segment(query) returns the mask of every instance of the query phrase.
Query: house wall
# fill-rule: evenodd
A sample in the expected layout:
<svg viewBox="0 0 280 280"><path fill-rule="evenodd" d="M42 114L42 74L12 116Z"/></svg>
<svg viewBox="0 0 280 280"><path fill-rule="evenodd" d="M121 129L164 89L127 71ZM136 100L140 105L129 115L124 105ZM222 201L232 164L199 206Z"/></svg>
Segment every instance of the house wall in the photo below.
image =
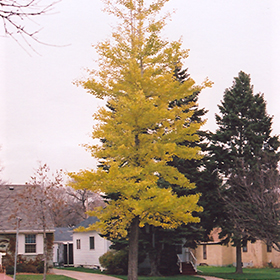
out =
<svg viewBox="0 0 280 280"><path fill-rule="evenodd" d="M195 254L197 259L197 263L200 264L206 264L212 266L222 266L230 264L232 264L232 247L223 245L213 244L206 244L206 258L204 258L203 247L203 245L198 246L196 250L195 249Z"/></svg>
<svg viewBox="0 0 280 280"><path fill-rule="evenodd" d="M272 252L269 252L267 253L266 264L270 263L275 267L276 267L280 268L280 252L277 251L273 249Z"/></svg>
<svg viewBox="0 0 280 280"><path fill-rule="evenodd" d="M230 264L234 264L233 263L235 259L235 248L231 247L233 246L227 245L220 245L222 248L222 252L221 256L225 256L220 258L222 259L222 266L226 266ZM218 246L217 244L216 246Z"/></svg>
<svg viewBox="0 0 280 280"><path fill-rule="evenodd" d="M264 260L266 253L267 252L263 250L263 244L261 241L257 241L254 243L248 242L247 247L248 248L247 252L242 252L242 261L245 267L249 265L250 266L259 267L263 267L264 265Z"/></svg>
<svg viewBox="0 0 280 280"><path fill-rule="evenodd" d="M91 232L74 232L73 235L73 240L74 262L74 266L81 266L79 265L88 266L93 266L97 265L100 266L99 259L100 255L101 256L109 250L110 242L107 240L101 237L98 233L94 231L89 231ZM93 236L95 241L95 245L94 249L90 249L89 238L89 237ZM80 249L77 249L77 242L78 238L80 241Z"/></svg>
<svg viewBox="0 0 280 280"><path fill-rule="evenodd" d="M206 259L203 258L203 245L199 245L195 251L196 258L199 265L204 263L211 266L217 266L236 265L236 248L230 245L206 244ZM263 267L268 266L268 263L272 263L273 267L280 267L280 253L273 249L272 248L272 252L267 252L267 248L266 244L260 241L256 241L255 243L248 242L247 247L248 248L247 252L242 252L242 258L243 266Z"/></svg>
<svg viewBox="0 0 280 280"><path fill-rule="evenodd" d="M5 255L5 253L0 253L0 270L1 272L2 262L2 255Z"/></svg>

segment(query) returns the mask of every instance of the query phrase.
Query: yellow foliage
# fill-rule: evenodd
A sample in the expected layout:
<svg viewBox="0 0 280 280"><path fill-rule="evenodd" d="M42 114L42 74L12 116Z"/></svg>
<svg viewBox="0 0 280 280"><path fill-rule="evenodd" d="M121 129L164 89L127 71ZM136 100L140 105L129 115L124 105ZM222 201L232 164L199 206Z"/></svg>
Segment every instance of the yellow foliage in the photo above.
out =
<svg viewBox="0 0 280 280"><path fill-rule="evenodd" d="M158 183L159 178L163 178L166 182L186 188L191 189L195 187L189 180L174 167L168 165L174 156L190 160L202 158L199 148L180 145L184 141L193 142L198 140L197 131L202 124L190 121L195 103L183 104L179 106L169 106L172 101L186 98L195 92L212 85L207 79L200 87L190 78L182 84L174 78L174 69L182 60L188 56L188 50L181 49L182 42L178 41L170 43L161 39L159 34L165 23L165 19L156 19L156 15L168 0L158 0L146 6L144 0L105 0L106 10L121 19L122 23L112 35L112 41L107 40L95 46L99 55L99 70L92 72L94 76L80 84L97 98L107 98L109 108L102 108L93 116L98 123L94 129L92 137L104 140L98 145L88 147L93 155L104 165L95 171L84 171L70 174L72 181L71 185L77 188L86 188L106 194L115 194L118 198L109 200L106 208L99 208L90 214L97 216L100 221L90 228L110 235L114 238L127 235L127 231L133 219L138 216L141 226L148 224L165 228L174 228L190 222L199 222L198 218L193 217L191 213L202 211L201 207L196 206L200 195L183 196L179 197L170 188L159 188Z"/></svg>

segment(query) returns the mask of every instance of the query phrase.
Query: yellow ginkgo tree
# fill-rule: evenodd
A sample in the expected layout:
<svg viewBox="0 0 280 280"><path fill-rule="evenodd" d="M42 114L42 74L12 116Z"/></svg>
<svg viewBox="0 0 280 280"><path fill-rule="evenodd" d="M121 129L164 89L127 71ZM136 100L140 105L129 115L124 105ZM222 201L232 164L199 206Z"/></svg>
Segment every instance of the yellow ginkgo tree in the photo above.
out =
<svg viewBox="0 0 280 280"><path fill-rule="evenodd" d="M138 236L139 228L147 224L170 229L191 222L199 222L199 218L193 217L192 213L202 211L197 204L200 195L177 196L170 187L163 188L158 185L159 177L171 184L190 189L196 187L189 180L174 167L167 165L175 156L189 160L201 157L199 148L183 145L184 140L190 143L198 140L197 132L201 125L190 120L196 104L181 102L177 107L174 101L183 99L212 84L206 80L200 87L190 78L182 84L174 78L174 70L188 55L188 51L181 48L181 41L169 42L162 39L159 34L165 24L166 17L158 18L158 13L168 0L145 1L141 0L104 0L106 11L118 17L120 24L114 29L111 39L98 44L96 48L99 55L99 70L91 72L89 80L78 82L97 98L106 99L108 105L100 110L93 116L97 122L92 135L93 139L101 139L100 143L89 147L93 157L99 159L100 165L97 170L88 170L70 174L74 188L88 188L93 191L101 193L108 196L107 207L98 209L90 214L97 216L100 221L88 229L96 230L113 238L128 237L129 241L129 257L128 280L137 279Z"/></svg>

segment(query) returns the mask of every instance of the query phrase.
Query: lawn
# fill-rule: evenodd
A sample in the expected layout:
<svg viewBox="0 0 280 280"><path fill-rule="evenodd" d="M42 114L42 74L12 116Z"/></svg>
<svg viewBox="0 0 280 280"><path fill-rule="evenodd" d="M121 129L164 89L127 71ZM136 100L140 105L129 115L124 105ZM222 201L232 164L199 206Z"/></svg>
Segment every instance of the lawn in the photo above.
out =
<svg viewBox="0 0 280 280"><path fill-rule="evenodd" d="M218 267L202 266L197 268L201 271L200 275L205 275L214 276L218 278L228 279L233 280L267 280L280 279L280 269L264 268L260 269L254 268L243 268L244 274L235 274L235 267ZM203 279L193 276L189 276L177 275L179 276L165 277L151 277L139 276L138 279L141 280L196 280ZM62 268L65 269L74 270L83 272L96 273L102 273L97 270L90 269L84 268ZM127 280L127 276L115 275L110 275L124 280Z"/></svg>
<svg viewBox="0 0 280 280"><path fill-rule="evenodd" d="M42 274L36 275L30 274L26 275L22 274L20 274L16 276L16 280L42 280ZM73 280L73 278L67 277L68 276L56 275L47 275L46 278L46 280Z"/></svg>
<svg viewBox="0 0 280 280"><path fill-rule="evenodd" d="M106 273L99 271L101 270L88 268L80 267L54 267L57 269L70 270L89 273L105 274Z"/></svg>
<svg viewBox="0 0 280 280"><path fill-rule="evenodd" d="M138 280L203 280L203 278L199 277L199 278L194 276L190 276L176 275L178 276L173 276L167 277L169 276L163 277L154 277L140 276L139 275ZM61 269L78 271L83 272L91 273L95 273L106 274L103 272L98 271L100 270L95 270L87 268L77 267L69 267L65 268L61 268ZM109 275L120 279L127 280L127 276L119 275Z"/></svg>
<svg viewBox="0 0 280 280"><path fill-rule="evenodd" d="M203 273L201 274L205 275L214 276L220 278L226 279L249 280L249 279L254 280L265 280L280 279L280 269L266 268L244 268L243 270L244 274L235 274L235 267L217 267L202 266L197 268Z"/></svg>
<svg viewBox="0 0 280 280"><path fill-rule="evenodd" d="M199 277L192 276L178 275L176 276L171 276L157 277L139 276L138 275L138 280L203 280L203 278ZM119 276L114 276L119 278L121 279L126 280L127 280L127 276L123 276L117 275Z"/></svg>

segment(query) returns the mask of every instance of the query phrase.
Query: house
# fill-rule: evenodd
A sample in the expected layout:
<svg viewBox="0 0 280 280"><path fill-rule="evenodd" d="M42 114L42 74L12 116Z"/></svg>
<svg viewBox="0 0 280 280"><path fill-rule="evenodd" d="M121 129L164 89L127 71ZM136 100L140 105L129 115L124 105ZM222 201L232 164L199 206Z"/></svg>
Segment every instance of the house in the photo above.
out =
<svg viewBox="0 0 280 280"><path fill-rule="evenodd" d="M73 243L74 265L75 267L79 266L92 267L100 267L99 258L101 256L108 251L111 244L111 242L101 237L96 231L92 231L78 232L74 230L73 233ZM89 217L78 225L75 229L82 227L86 228L98 221L97 217Z"/></svg>
<svg viewBox="0 0 280 280"><path fill-rule="evenodd" d="M0 263L6 267L13 266L14 262L15 247L16 241L16 234L18 231L18 258L22 262L29 262L30 260L40 262L43 258L44 248L43 229L38 212L25 200L26 194L28 190L28 185L1 185L0 189ZM45 229L47 240L47 259L49 267L52 266L52 244L54 229L50 219L46 216L45 219Z"/></svg>
<svg viewBox="0 0 280 280"><path fill-rule="evenodd" d="M55 228L54 236L53 249L53 262L55 266L73 266L74 262L73 257L73 228L67 227L61 227L59 228Z"/></svg>
<svg viewBox="0 0 280 280"><path fill-rule="evenodd" d="M212 241L210 242L202 243L195 249L194 254L197 260L197 264L206 264L212 266L219 266L236 265L236 248L230 245L221 245L218 235L220 229L215 229L212 233ZM267 267L268 265L272 265L275 267L280 267L280 252L277 251L270 246L268 246L263 242L258 239L255 243L247 242L246 246L242 247L242 257L243 267Z"/></svg>

